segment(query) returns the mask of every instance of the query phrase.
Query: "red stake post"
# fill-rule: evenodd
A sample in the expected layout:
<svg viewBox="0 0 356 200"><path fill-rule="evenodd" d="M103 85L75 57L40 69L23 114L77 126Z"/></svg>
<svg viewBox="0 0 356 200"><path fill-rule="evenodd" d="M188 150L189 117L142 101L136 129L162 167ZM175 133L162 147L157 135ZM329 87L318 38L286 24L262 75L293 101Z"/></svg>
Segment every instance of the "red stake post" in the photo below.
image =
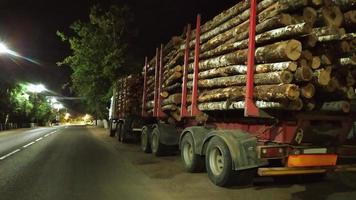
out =
<svg viewBox="0 0 356 200"><path fill-rule="evenodd" d="M201 15L199 14L197 15L196 30L196 39L195 48L194 67L193 83L192 94L191 112L191 116L195 116L200 114L200 112L198 109L197 100L198 102L198 86L199 76L198 78L199 70L199 66L200 46L200 38L201 26L200 28L201 22Z"/></svg>
<svg viewBox="0 0 356 200"><path fill-rule="evenodd" d="M187 27L186 38L185 49L184 60L183 79L182 90L181 107L181 111L180 116L181 118L190 116L187 110L187 88L188 74L189 56L189 46L191 35L191 26L189 23Z"/></svg>
<svg viewBox="0 0 356 200"><path fill-rule="evenodd" d="M153 116L156 117L157 117L158 103L158 94L159 96L158 92L159 76L159 51L157 47L156 49L156 57L155 74L155 79L154 96L154 105Z"/></svg>
<svg viewBox="0 0 356 200"><path fill-rule="evenodd" d="M254 74L255 68L254 64L255 54L255 46L256 24L256 0L251 0L250 3L250 16L249 37L249 46L248 50L247 71L247 79L246 86L245 107L245 117L258 117L260 116L260 112L258 108L256 106L253 99L254 93Z"/></svg>
<svg viewBox="0 0 356 200"><path fill-rule="evenodd" d="M142 100L142 111L141 113L142 117L146 117L147 116L146 109L147 93L147 77L148 59L146 56L145 59L144 72L143 76L144 84Z"/></svg>
<svg viewBox="0 0 356 200"><path fill-rule="evenodd" d="M163 62L163 44L161 44L159 56L159 71L158 90L157 107L157 117L162 118L160 117L165 117L165 115L162 111L162 99L161 95L162 89L163 79L163 67L164 69Z"/></svg>

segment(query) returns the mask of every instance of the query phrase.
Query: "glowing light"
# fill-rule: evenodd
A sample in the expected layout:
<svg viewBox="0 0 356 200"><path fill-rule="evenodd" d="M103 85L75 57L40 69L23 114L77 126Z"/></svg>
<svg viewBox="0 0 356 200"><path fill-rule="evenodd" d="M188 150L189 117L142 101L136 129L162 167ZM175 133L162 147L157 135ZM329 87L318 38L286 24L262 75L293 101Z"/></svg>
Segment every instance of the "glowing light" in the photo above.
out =
<svg viewBox="0 0 356 200"><path fill-rule="evenodd" d="M0 42L0 54L9 54L9 55L21 58L35 64L39 65L41 64L36 61L30 58L25 57L14 51L8 48L6 44Z"/></svg>
<svg viewBox="0 0 356 200"><path fill-rule="evenodd" d="M84 121L87 121L91 119L91 116L88 114L86 114L83 118Z"/></svg>
<svg viewBox="0 0 356 200"><path fill-rule="evenodd" d="M59 102L58 101L55 97L52 97L50 100L51 104L55 104Z"/></svg>
<svg viewBox="0 0 356 200"><path fill-rule="evenodd" d="M71 116L70 113L66 113L64 117L65 120L68 120L70 117Z"/></svg>
<svg viewBox="0 0 356 200"><path fill-rule="evenodd" d="M0 43L0 54L8 54L16 56L20 56L19 54L14 51L10 50L4 43Z"/></svg>
<svg viewBox="0 0 356 200"><path fill-rule="evenodd" d="M59 103L55 103L53 106L53 108L59 110L64 108L63 104Z"/></svg>
<svg viewBox="0 0 356 200"><path fill-rule="evenodd" d="M47 90L44 85L40 84L36 85L32 84L28 84L30 85L27 85L27 90L30 92L35 93L39 93L43 92Z"/></svg>
<svg viewBox="0 0 356 200"><path fill-rule="evenodd" d="M23 96L27 102L29 99L30 95L25 93L24 95L23 93Z"/></svg>

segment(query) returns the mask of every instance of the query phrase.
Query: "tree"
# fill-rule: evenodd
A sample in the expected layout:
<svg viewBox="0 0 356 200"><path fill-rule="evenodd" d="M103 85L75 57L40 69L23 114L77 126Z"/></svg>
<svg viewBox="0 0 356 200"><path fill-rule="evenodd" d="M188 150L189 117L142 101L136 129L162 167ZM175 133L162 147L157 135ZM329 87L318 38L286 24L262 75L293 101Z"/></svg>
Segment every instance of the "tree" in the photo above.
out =
<svg viewBox="0 0 356 200"><path fill-rule="evenodd" d="M78 21L74 22L70 27L74 34L68 36L61 32L56 32L64 42L68 42L73 54L65 58L59 65L65 65L70 66L73 71L71 77L73 90L80 96L85 97L85 102L89 112L101 118L105 118L107 115L106 105L111 96L111 88L114 82L118 77L126 75L138 70L138 66L133 60L129 52L131 42L135 35L132 26L133 17L127 7L110 6L108 10L104 11L101 7L96 5L91 8L88 22Z"/></svg>
<svg viewBox="0 0 356 200"><path fill-rule="evenodd" d="M51 107L46 97L42 95L38 95L32 94L26 94L27 90L24 84L5 82L0 81L0 124L16 123L19 125L27 123L33 122L36 117L42 125L43 124L51 120L55 117Z"/></svg>

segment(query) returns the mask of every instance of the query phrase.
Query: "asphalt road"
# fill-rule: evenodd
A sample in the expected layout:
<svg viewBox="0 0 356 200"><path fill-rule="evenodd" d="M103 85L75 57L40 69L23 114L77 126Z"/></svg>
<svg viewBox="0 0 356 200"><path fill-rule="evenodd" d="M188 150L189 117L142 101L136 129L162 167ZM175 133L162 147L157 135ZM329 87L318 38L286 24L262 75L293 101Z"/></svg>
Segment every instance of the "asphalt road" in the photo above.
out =
<svg viewBox="0 0 356 200"><path fill-rule="evenodd" d="M138 146L134 144L120 144L114 138L109 138L106 132L101 129L87 128L79 126L46 128L31 130L23 130L12 133L0 133L0 158L4 157L0 161L0 200L61 200L95 200L146 200L197 199L212 200L217 199L221 200L228 199L311 199L315 200L330 199L356 199L356 175L351 173L331 174L323 182L308 182L308 180L297 180L277 181L267 178L260 178L256 180L254 185L246 188L219 188L210 183L205 173L189 174L184 172L178 156L156 158L151 155L141 153Z"/></svg>

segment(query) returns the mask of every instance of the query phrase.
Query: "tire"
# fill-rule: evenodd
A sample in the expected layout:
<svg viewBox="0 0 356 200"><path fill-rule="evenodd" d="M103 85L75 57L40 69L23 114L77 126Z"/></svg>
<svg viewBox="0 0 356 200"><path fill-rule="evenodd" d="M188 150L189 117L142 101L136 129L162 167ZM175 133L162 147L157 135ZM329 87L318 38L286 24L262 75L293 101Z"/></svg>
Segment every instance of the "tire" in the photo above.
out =
<svg viewBox="0 0 356 200"><path fill-rule="evenodd" d="M109 133L110 137L115 137L117 126L116 122L115 125L116 126L114 130L113 127L113 122L111 119L109 129Z"/></svg>
<svg viewBox="0 0 356 200"><path fill-rule="evenodd" d="M130 142L131 141L135 140L135 141L139 139L139 134L137 134L136 138L133 134L132 130L135 126L141 128L143 123L142 119L140 117L131 115L132 116L128 116L124 121L122 126L121 137L121 142L126 143Z"/></svg>
<svg viewBox="0 0 356 200"><path fill-rule="evenodd" d="M216 185L223 187L226 186L235 185L244 186L252 184L255 173L255 169L251 169L238 171L233 170L233 165L231 155L228 147L222 139L218 137L213 137L210 141L207 148L206 157L205 162L206 160L206 167L209 179Z"/></svg>
<svg viewBox="0 0 356 200"><path fill-rule="evenodd" d="M119 142L121 142L122 130L122 122L118 122L116 130L116 135Z"/></svg>
<svg viewBox="0 0 356 200"><path fill-rule="evenodd" d="M165 150L166 146L160 142L159 135L159 130L156 126L156 128L154 128L152 132L151 149L153 155L158 156L163 156L165 154Z"/></svg>
<svg viewBox="0 0 356 200"><path fill-rule="evenodd" d="M194 144L192 135L188 133L189 134L185 134L182 140L181 145L181 157L184 167L186 171L192 173L196 172L200 172L204 171L205 167L205 164L204 157L199 155L195 154L195 146Z"/></svg>
<svg viewBox="0 0 356 200"><path fill-rule="evenodd" d="M151 140L150 136L152 131L152 129L147 126L145 126L142 128L141 139L141 150L145 153L151 153Z"/></svg>

